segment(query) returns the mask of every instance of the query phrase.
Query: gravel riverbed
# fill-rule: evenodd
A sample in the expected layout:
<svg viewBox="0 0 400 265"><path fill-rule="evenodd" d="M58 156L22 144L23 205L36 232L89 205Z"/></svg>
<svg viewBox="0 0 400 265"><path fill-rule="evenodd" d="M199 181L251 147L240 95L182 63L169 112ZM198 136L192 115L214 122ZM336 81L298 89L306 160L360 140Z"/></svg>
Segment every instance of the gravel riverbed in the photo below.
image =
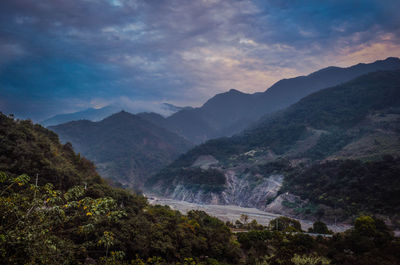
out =
<svg viewBox="0 0 400 265"><path fill-rule="evenodd" d="M153 205L168 205L171 209L180 211L184 214L191 210L200 210L204 211L210 215L216 217L221 220L225 222L227 221L234 222L239 219L242 214L249 216L249 221L256 220L260 224L264 225L268 225L271 220L282 215L267 212L254 208L249 208L232 205L216 205L204 204L190 203L185 201L181 201L167 198L163 198L149 194L145 195L148 199L149 203ZM341 224L336 225L328 225L329 229L335 232L342 232L350 228L352 226ZM302 225L302 229L306 230L313 225L313 221L303 220L298 219Z"/></svg>

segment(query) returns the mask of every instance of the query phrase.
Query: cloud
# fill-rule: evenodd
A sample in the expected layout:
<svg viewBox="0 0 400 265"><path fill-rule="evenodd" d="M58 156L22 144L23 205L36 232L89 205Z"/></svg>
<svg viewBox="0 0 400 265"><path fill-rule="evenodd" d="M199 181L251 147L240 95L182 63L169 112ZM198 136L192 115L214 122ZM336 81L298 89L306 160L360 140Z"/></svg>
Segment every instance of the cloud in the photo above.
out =
<svg viewBox="0 0 400 265"><path fill-rule="evenodd" d="M2 111L17 113L21 116L39 118L61 112L92 107L99 101L124 101L154 110L152 106L164 101L185 105L199 105L214 94L233 88L248 92L262 91L280 79L308 73L330 65L348 66L360 62L368 62L391 56L400 56L400 18L396 13L400 6L399 1L359 0L294 1L286 0L255 1L205 0L194 1L176 0L163 1L149 0L80 0L74 1L52 0L3 0L0 12L0 22L2 26L0 33L0 106Z"/></svg>

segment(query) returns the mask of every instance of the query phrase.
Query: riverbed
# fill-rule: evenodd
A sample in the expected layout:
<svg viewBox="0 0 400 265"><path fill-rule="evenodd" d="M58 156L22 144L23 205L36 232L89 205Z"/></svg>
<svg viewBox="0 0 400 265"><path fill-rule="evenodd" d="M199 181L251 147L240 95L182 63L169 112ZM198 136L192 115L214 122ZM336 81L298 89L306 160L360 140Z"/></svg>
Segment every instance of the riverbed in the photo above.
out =
<svg viewBox="0 0 400 265"><path fill-rule="evenodd" d="M237 220L239 220L241 215L244 214L248 216L250 221L255 220L262 225L267 226L271 220L282 215L267 212L254 208L250 208L233 205L220 205L200 204L183 201L176 200L168 198L163 198L148 194L144 196L148 198L149 203L153 205L168 205L171 209L180 211L184 214L191 210L200 210L205 212L225 222L229 221L233 223ZM352 226L341 224L336 225L328 225L329 229L335 232L342 232L350 228ZM313 221L304 220L296 219L301 223L303 231L307 229L313 225Z"/></svg>

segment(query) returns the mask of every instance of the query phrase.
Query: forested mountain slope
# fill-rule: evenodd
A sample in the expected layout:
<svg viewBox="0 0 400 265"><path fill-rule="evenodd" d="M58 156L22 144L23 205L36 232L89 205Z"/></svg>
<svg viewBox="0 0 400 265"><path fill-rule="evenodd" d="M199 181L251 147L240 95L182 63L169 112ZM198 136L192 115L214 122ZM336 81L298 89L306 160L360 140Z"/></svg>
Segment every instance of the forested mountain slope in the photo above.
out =
<svg viewBox="0 0 400 265"><path fill-rule="evenodd" d="M185 200L228 204L232 203L247 206L253 206L278 212L284 210L280 207L282 201L295 201L292 197L282 197L280 188L286 182L290 184L288 177L300 173L303 169L326 160L348 159L379 160L385 155L400 156L400 71L383 71L368 74L341 85L325 89L306 97L290 107L282 111L264 118L258 125L236 136L209 141L189 151L148 181L147 187L166 195ZM303 200L310 197L303 194L311 191L307 187L300 193L298 188L288 186L287 191L296 195L301 195ZM374 197L370 190L363 191L361 186L357 186L363 196ZM392 207L386 214L395 214L396 209ZM393 179L390 185L398 185L397 179ZM334 181L327 181L333 185L339 184ZM347 201L349 205L355 201ZM360 206L359 210L367 208ZM387 168L392 166L386 163ZM313 213L317 211L314 206Z"/></svg>
<svg viewBox="0 0 400 265"><path fill-rule="evenodd" d="M49 128L57 133L63 142L71 142L75 151L79 152L90 159L95 163L100 174L104 177L113 179L130 187L140 188L141 184L150 176L169 163L180 154L192 147L192 144L177 135L147 121L138 116L122 111L98 122L93 122L85 120L72 122L51 127Z"/></svg>
<svg viewBox="0 0 400 265"><path fill-rule="evenodd" d="M71 144L67 144L63 145L59 142L58 137L55 133L38 125L34 124L28 120L15 120L0 113L0 170L13 177L23 174L27 174L33 178L38 177L38 182L41 186L46 183L51 183L60 189L65 189L69 187L93 180L97 182L100 178L95 170L93 163L83 157L74 153Z"/></svg>

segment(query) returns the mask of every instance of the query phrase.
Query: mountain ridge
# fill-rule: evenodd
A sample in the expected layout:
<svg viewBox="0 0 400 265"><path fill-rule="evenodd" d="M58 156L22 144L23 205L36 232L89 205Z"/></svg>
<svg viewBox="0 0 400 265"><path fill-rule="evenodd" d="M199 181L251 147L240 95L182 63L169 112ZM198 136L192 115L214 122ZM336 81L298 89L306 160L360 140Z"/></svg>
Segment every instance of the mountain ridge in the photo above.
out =
<svg viewBox="0 0 400 265"><path fill-rule="evenodd" d="M196 144L202 143L210 139L236 134L245 129L264 115L274 112L289 106L305 96L324 88L340 84L363 74L379 70L391 70L400 69L400 59L395 57L389 57L384 60L379 60L372 63L361 63L348 67L340 67L332 66L321 69L307 75L284 79L280 80L264 91L251 94L245 93L235 89L230 89L229 91L217 94L206 101L202 106L197 108L185 107L178 107L171 104L163 103L169 109L173 108L176 112L167 117L156 117L144 114L139 116L153 123L177 134ZM84 113L95 111L89 109L81 112L57 115L41 123L46 126L63 123L74 120L86 119L96 121L100 120L116 112L121 109L110 105L94 112L101 112L96 114Z"/></svg>
<svg viewBox="0 0 400 265"><path fill-rule="evenodd" d="M104 177L113 179L123 184L133 188L140 188L142 182L150 175L158 171L157 170L170 162L180 154L190 148L192 144L177 135L138 116L124 111L121 111L106 118L98 122L94 122L86 120L74 121L56 126L48 127L52 130L57 133L63 142L71 142L75 150L81 153L94 161L100 174Z"/></svg>
<svg viewBox="0 0 400 265"><path fill-rule="evenodd" d="M40 122L45 127L58 125L64 123L76 120L85 120L98 121L118 111L118 108L113 106L106 106L102 108L89 108L82 111L75 112L71 113L59 114L56 115L46 119Z"/></svg>
<svg viewBox="0 0 400 265"><path fill-rule="evenodd" d="M363 74L380 70L393 70L400 69L400 59L395 57L390 57L384 60L379 60L372 63L364 64L359 64L344 68L331 66L314 72L309 75L280 80L263 92L258 92L251 94L244 93L234 89L216 95L205 102L201 107L179 111L166 118L165 128L169 130L173 131L191 141L198 144L210 139L226 136L230 136L241 131L266 114L274 112L284 108L296 102L305 96L324 88L334 86L346 82Z"/></svg>

